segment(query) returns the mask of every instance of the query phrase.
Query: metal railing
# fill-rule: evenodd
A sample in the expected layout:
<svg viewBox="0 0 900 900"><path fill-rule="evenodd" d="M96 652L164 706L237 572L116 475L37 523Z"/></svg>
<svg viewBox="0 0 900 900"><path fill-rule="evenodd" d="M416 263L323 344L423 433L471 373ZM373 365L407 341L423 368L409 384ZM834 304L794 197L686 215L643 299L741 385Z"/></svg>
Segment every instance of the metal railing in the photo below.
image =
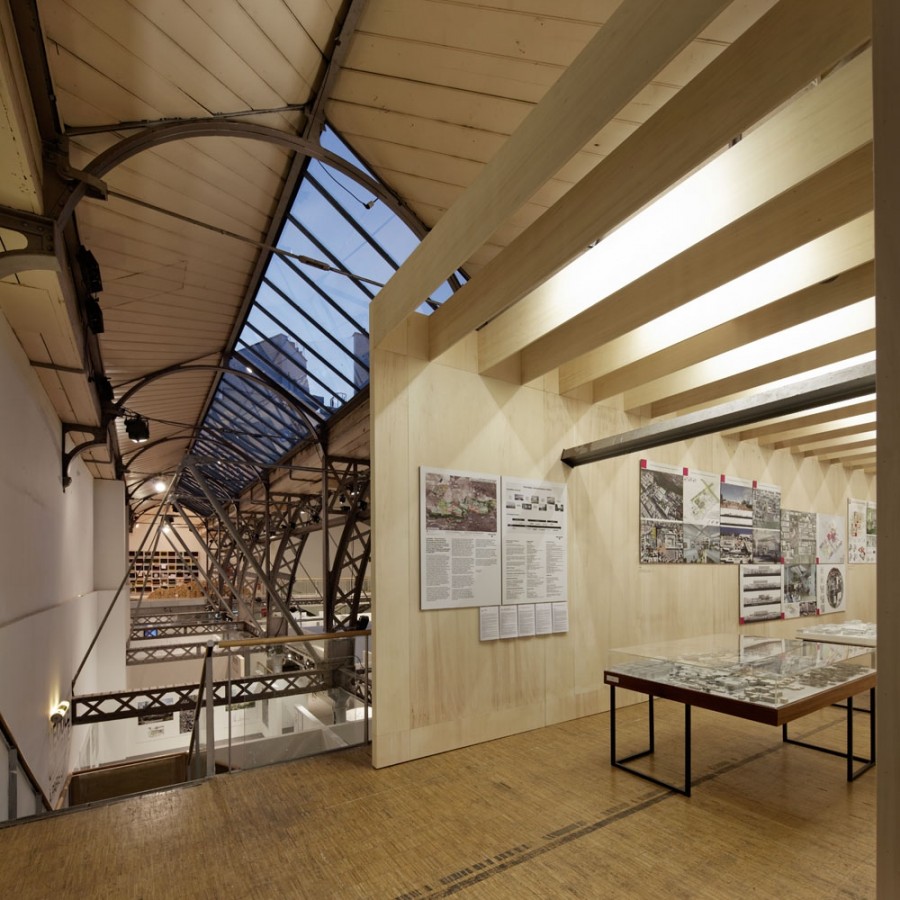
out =
<svg viewBox="0 0 900 900"><path fill-rule="evenodd" d="M370 734L371 694L369 639L372 631L363 630L289 637L239 639L208 643L198 686L188 758L189 778L211 777L215 772L257 767L350 746L368 743ZM213 679L214 653L226 652L227 679ZM257 673L235 675L255 667Z"/></svg>
<svg viewBox="0 0 900 900"><path fill-rule="evenodd" d="M0 747L6 754L8 776L6 786L5 821L12 821L50 811L52 807L48 798L38 783L33 773L21 755L19 748L4 718L0 714Z"/></svg>

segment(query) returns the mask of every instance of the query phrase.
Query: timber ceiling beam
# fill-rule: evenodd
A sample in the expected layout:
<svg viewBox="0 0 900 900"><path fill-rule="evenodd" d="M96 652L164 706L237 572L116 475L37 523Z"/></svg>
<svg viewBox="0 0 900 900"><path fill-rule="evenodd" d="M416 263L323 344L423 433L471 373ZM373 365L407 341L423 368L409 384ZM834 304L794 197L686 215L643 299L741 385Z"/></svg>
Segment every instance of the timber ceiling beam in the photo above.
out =
<svg viewBox="0 0 900 900"><path fill-rule="evenodd" d="M522 380L526 383L570 360L653 320L724 284L865 214L872 209L872 144L868 143L765 203L556 328L526 348L521 355Z"/></svg>
<svg viewBox="0 0 900 900"><path fill-rule="evenodd" d="M864 449L874 453L876 448L877 432L865 432L866 437L862 440L839 442L812 447L801 452L804 457L818 456L823 457L835 454L843 456Z"/></svg>
<svg viewBox="0 0 900 900"><path fill-rule="evenodd" d="M523 350L523 369L535 352L531 346L582 313L654 270L778 196L871 140L870 53L861 54L813 90L809 90L731 147L640 212L479 332L479 361L481 373L488 373L513 354ZM597 358L591 357L584 366L573 366L568 381L583 384L604 373L594 370ZM757 305L776 298L772 284L765 285ZM595 208L602 210L612 186L603 185L604 195L595 197ZM636 181L641 177L635 165L620 177ZM524 382L534 377L534 366L521 374ZM613 159L613 154L597 166L597 173ZM691 82L672 102L691 90ZM822 273L822 278L835 274L840 268ZM721 309L703 315L715 318ZM795 283L794 289L813 283ZM732 104L731 96L719 102ZM638 139L643 128L630 139ZM704 122L695 123L702 131ZM582 195L584 182L577 189Z"/></svg>
<svg viewBox="0 0 900 900"><path fill-rule="evenodd" d="M702 332L691 338L633 361L593 381L593 401L597 402L729 351L768 337L817 317L844 308L874 295L874 263L870 261L841 274L836 278L793 293L779 300ZM580 385L573 382L565 365L560 372L560 393L569 391ZM656 329L661 339L665 339L665 329Z"/></svg>
<svg viewBox="0 0 900 900"><path fill-rule="evenodd" d="M743 428L723 432L723 436L741 440L758 439L760 443L769 443L776 440L788 439L803 433L813 433L809 430L821 426L832 426L843 420L842 425L854 424L857 417L872 415L872 422L877 409L876 398L873 396L856 401L842 402L825 409L820 409L812 413L803 411L781 419L748 429Z"/></svg>
<svg viewBox="0 0 900 900"><path fill-rule="evenodd" d="M815 453L805 454L805 456L814 456L822 460L844 463L846 461L862 460L866 464L876 459L876 448L874 443L871 443L866 447L854 450L838 450L822 453Z"/></svg>
<svg viewBox="0 0 900 900"><path fill-rule="evenodd" d="M372 302L370 339L376 348L448 276L486 242L498 227L542 186L607 123L728 4L726 0L694 0L689 4L674 4L666 0L625 0L475 179Z"/></svg>
<svg viewBox="0 0 900 900"><path fill-rule="evenodd" d="M868 414L849 418L838 419L833 423L820 426L814 426L791 433L790 437L778 440L778 436L758 439L758 443L762 446L769 446L773 449L792 449L803 450L811 448L818 442L836 440L842 438L851 438L868 432L875 428L877 415L873 412Z"/></svg>
<svg viewBox="0 0 900 900"><path fill-rule="evenodd" d="M557 271L731 141L867 41L872 31L868 6L847 0L834 0L825 5L815 0L783 0L731 45L662 108L484 268L429 319L430 354L433 359L471 331L482 326L535 289ZM735 93L734 84L752 84L752 90ZM486 359L481 366L483 372L495 365Z"/></svg>
<svg viewBox="0 0 900 900"><path fill-rule="evenodd" d="M844 363L875 350L875 329L871 328L862 332L830 342L806 351L787 356L775 363L761 366L687 390L669 395L650 404L651 414L654 418L718 402L729 396L766 387L782 379L794 377L821 367ZM626 395L625 408L633 408L630 404L640 405Z"/></svg>
<svg viewBox="0 0 900 900"><path fill-rule="evenodd" d="M628 454L704 435L722 432L785 415L871 394L875 389L875 363L870 362L767 391L711 408L608 437L562 451L561 460L572 467Z"/></svg>

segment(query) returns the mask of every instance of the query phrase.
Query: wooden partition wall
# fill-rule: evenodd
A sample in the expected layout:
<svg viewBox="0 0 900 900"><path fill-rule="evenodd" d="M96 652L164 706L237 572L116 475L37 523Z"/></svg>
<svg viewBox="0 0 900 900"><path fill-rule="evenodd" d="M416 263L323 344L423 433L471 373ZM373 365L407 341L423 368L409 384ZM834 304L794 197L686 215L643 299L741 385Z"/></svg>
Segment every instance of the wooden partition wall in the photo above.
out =
<svg viewBox="0 0 900 900"><path fill-rule="evenodd" d="M415 316L400 334L375 351L372 368L371 407L373 473L373 580L375 623L375 717L372 757L376 766L384 766L608 709L608 698L602 675L610 648L704 633L738 631L738 566L639 566L639 454L568 470L559 460L561 449L636 427L641 422L614 408L558 395L552 375L525 386L477 375L475 335L432 363L427 361L425 320ZM565 482L569 489L569 633L512 640L479 643L478 609L419 611L419 469L421 465ZM646 454L652 460L781 485L785 507L846 515L847 497L875 500L871 477L761 446L714 436L662 447ZM832 618L873 618L875 610L875 565L848 565L848 611ZM798 620L753 625L753 632L789 636L798 628Z"/></svg>

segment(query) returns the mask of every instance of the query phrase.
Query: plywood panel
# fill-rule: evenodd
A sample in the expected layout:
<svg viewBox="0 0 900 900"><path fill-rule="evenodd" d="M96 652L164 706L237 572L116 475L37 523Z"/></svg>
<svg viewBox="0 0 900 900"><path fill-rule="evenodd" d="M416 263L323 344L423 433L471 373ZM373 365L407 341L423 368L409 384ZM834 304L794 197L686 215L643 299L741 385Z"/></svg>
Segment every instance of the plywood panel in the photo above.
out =
<svg viewBox="0 0 900 900"><path fill-rule="evenodd" d="M405 697L384 696L391 725L376 722L375 764L379 766L540 725L605 709L609 699L598 689L611 647L715 631L738 632L737 567L728 566L639 566L638 561L638 454L568 471L560 468L560 448L601 435L619 433L640 422L620 410L478 375L474 369L474 336L459 345L465 352L427 363L410 357L402 370L400 349L376 351L373 375L373 434L376 524L388 515L390 545L377 530L375 607L379 634L390 643L391 664L375 672L380 691L409 689ZM567 482L569 490L569 634L480 644L476 609L420 612L418 590L417 472L420 464ZM872 497L875 483L863 474L791 454L710 436L659 448L657 461L780 484L787 508L839 513L846 509L846 496ZM847 617L869 615L871 595L853 571ZM765 633L790 637L797 623L765 623Z"/></svg>

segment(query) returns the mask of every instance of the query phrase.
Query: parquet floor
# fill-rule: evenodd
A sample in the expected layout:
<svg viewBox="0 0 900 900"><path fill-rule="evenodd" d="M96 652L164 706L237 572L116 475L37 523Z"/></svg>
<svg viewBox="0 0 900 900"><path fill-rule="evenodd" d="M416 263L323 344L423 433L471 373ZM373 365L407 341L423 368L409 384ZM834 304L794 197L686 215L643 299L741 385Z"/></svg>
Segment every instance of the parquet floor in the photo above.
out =
<svg viewBox="0 0 900 900"><path fill-rule="evenodd" d="M211 898L316 898L439 898L457 894L473 898L789 898L873 898L875 893L875 803L877 768L848 785L842 759L781 743L780 730L694 709L694 793L687 799L609 766L608 714L590 717L386 769L372 770L366 748L241 773L0 829L0 898L87 898ZM679 775L682 706L657 703L659 775L674 779ZM829 708L792 725L792 736L839 745L844 733L842 712ZM644 729L644 705L619 712L620 749L638 750Z"/></svg>

